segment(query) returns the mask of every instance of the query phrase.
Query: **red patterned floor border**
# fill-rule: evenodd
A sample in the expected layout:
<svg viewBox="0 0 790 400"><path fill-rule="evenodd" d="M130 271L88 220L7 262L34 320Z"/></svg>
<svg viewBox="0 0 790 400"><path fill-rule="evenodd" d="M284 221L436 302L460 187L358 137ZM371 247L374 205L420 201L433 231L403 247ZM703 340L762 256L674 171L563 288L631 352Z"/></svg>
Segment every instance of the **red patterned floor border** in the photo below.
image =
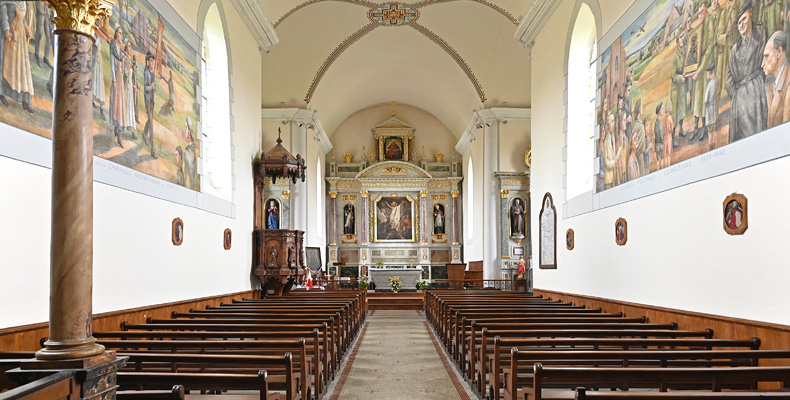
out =
<svg viewBox="0 0 790 400"><path fill-rule="evenodd" d="M471 400L471 398L468 394L458 376L453 369L452 366L443 349L440 345L433 331L427 321L423 321L435 348L440 357L441 360L458 393L461 400Z"/></svg>
<svg viewBox="0 0 790 400"><path fill-rule="evenodd" d="M364 337L368 326L366 323L361 332L354 347L342 372L338 380L330 397L329 396L329 400L337 400L341 393L346 380L349 374L357 353ZM373 311L369 314L372 315Z"/></svg>

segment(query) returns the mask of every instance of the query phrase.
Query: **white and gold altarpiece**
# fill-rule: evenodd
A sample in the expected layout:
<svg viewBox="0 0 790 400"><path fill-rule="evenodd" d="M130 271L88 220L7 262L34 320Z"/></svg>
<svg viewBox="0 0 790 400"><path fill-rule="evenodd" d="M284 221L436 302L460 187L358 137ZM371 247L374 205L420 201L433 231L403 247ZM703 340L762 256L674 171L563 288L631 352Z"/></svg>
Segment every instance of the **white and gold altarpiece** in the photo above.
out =
<svg viewBox="0 0 790 400"><path fill-rule="evenodd" d="M447 279L446 264L461 262L461 203L459 199L459 164L454 162L442 162L443 155L437 153L431 163L415 151L415 129L394 116L373 128L372 151L362 160L355 163L349 154L344 163L330 162L328 170L328 214L327 229L329 241L327 263L329 273L344 276L359 276L363 266L369 268L380 262L386 267L417 266L423 270L422 279Z"/></svg>

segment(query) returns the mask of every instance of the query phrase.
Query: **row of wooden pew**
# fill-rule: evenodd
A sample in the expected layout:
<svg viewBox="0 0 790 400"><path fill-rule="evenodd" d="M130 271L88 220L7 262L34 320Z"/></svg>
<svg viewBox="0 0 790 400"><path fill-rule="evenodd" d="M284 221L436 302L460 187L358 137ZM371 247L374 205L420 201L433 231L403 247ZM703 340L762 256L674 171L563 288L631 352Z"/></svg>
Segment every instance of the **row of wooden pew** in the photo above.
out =
<svg viewBox="0 0 790 400"><path fill-rule="evenodd" d="M127 358L125 366L117 373L120 400L183 398L185 393L221 393L225 391L256 391L249 399L259 399L318 400L325 393L329 383L336 375L341 362L365 320L367 305L365 291L344 290L340 291L295 291L283 296L268 296L263 299L249 299L184 313L174 312L169 319L148 319L144 324L122 323L118 331L94 332L94 337L109 350L117 351L118 356ZM25 354L5 353L5 360L22 360ZM7 362L4 369L14 366Z"/></svg>
<svg viewBox="0 0 790 400"><path fill-rule="evenodd" d="M790 364L790 350L760 350L759 338L740 340L713 339L713 330L682 330L674 323L650 323L644 316L636 318L520 293L483 290L430 290L425 293L425 316L462 374L482 398L539 400L543 398L651 398L655 397L712 398L739 398L776 397L790 399L790 392L778 391L773 392L757 391L759 384L780 382L782 388L790 388L790 366L760 366L761 360L771 360L775 364Z"/></svg>

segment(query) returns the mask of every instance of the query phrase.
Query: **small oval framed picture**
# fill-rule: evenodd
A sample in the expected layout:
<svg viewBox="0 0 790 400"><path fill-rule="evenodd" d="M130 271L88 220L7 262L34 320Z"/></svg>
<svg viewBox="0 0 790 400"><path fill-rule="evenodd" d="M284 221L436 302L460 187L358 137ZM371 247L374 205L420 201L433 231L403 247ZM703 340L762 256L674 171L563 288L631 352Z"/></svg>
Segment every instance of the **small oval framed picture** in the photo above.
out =
<svg viewBox="0 0 790 400"><path fill-rule="evenodd" d="M184 233L184 226L183 221L179 218L175 218L172 222L172 231L171 235L173 245L179 246L183 243Z"/></svg>
<svg viewBox="0 0 790 400"><path fill-rule="evenodd" d="M627 225L627 221L623 218L618 218L615 224L615 237L617 245L622 246L626 244L628 237Z"/></svg>
<svg viewBox="0 0 790 400"><path fill-rule="evenodd" d="M573 229L568 229L566 232L566 246L567 250L573 250L575 246L575 238Z"/></svg>
<svg viewBox="0 0 790 400"><path fill-rule="evenodd" d="M231 249L232 241L232 231L228 228L227 227L224 231L223 236L223 245L225 250L229 250Z"/></svg>
<svg viewBox="0 0 790 400"><path fill-rule="evenodd" d="M723 225L725 232L731 235L741 235L747 230L748 226L747 199L744 195L735 193L733 193L726 197L723 203Z"/></svg>

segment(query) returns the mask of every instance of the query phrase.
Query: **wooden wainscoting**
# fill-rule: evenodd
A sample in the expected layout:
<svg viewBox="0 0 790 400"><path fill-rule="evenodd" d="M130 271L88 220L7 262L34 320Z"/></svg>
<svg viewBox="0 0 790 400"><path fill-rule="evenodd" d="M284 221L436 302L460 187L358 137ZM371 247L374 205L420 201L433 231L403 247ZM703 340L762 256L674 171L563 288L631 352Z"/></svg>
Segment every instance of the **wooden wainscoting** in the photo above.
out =
<svg viewBox="0 0 790 400"><path fill-rule="evenodd" d="M93 316L93 330L98 331L109 331L120 330L121 322L126 321L133 323L144 323L147 318L170 318L172 311L187 312L191 309L203 309L207 306L217 306L221 303L229 303L235 300L246 298L259 298L257 291L250 291L180 301L97 314ZM39 343L40 339L48 335L48 322L40 323L15 327L0 329L0 351L35 351L41 348Z"/></svg>
<svg viewBox="0 0 790 400"><path fill-rule="evenodd" d="M579 305L583 305L589 308L602 308L604 312L612 313L621 312L626 316L631 317L646 316L651 323L663 323L676 322L679 329L714 329L714 338L727 339L749 339L755 336L761 340L760 349L790 349L790 326L715 315L626 302L608 299L535 288L534 294ZM768 360L760 365L790 365L790 360Z"/></svg>

